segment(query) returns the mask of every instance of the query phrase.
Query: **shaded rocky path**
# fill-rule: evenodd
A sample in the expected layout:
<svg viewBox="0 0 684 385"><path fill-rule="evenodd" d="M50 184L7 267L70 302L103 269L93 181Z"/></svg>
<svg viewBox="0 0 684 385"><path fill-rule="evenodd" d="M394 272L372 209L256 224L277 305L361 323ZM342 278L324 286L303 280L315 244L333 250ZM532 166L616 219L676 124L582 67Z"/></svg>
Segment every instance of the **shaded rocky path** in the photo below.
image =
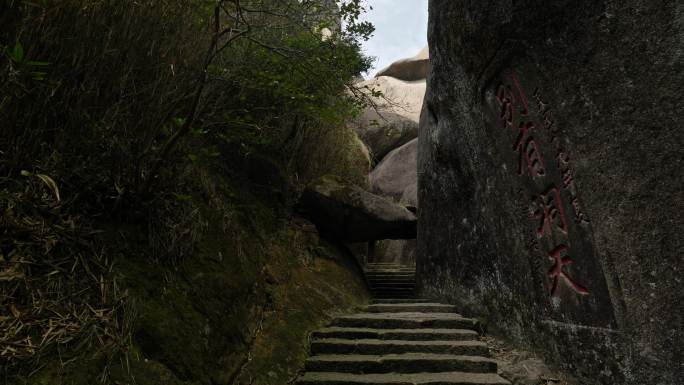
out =
<svg viewBox="0 0 684 385"><path fill-rule="evenodd" d="M415 294L415 267L404 266L391 263L369 263L364 270L364 272L372 297L376 299L409 298L414 298Z"/></svg>
<svg viewBox="0 0 684 385"><path fill-rule="evenodd" d="M375 264L365 272L375 300L361 313L337 317L328 327L312 333L311 354L305 365L305 374L296 381L301 385L383 384L402 385L469 385L510 384L497 374L497 363L490 357L487 345L479 340L477 320L461 317L452 305L436 303L423 299L416 299L414 295L415 286L414 271L408 268L386 264Z"/></svg>

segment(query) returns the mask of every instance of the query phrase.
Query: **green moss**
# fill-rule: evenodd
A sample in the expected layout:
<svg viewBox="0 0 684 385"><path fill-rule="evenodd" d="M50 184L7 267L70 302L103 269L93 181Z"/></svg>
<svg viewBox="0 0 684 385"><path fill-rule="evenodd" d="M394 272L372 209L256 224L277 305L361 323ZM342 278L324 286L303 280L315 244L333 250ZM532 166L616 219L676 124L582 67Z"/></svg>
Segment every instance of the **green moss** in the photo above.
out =
<svg viewBox="0 0 684 385"><path fill-rule="evenodd" d="M282 385L292 379L302 367L308 352L308 334L328 321L333 313L347 311L367 300L362 279L351 265L352 256L345 256L302 227L282 220L277 204L273 207L227 181L214 176L213 196L192 199L198 204L207 225L192 254L175 267L162 264L152 264L143 256L146 249L142 230L133 226L125 229L131 243L117 245L120 257L116 264L122 286L128 290L137 312L134 323L133 344L126 360L113 360L109 368L110 378L120 384L136 384L201 385L228 385L236 380L243 383ZM54 385L83 385L97 383L106 363L102 358L70 364L63 368L60 364L45 367L25 384Z"/></svg>
<svg viewBox="0 0 684 385"><path fill-rule="evenodd" d="M360 283L355 281L353 274L341 267L338 258L342 257L329 248L323 247L330 259L316 258L313 265L291 270L292 274L288 282L283 282L275 288L273 309L264 325L264 330L255 343L252 352L253 358L244 375L245 379L251 375L256 379L255 383L276 385L289 382L297 373L308 353L308 334L313 330L320 327L335 312L340 312L359 304L365 299Z"/></svg>

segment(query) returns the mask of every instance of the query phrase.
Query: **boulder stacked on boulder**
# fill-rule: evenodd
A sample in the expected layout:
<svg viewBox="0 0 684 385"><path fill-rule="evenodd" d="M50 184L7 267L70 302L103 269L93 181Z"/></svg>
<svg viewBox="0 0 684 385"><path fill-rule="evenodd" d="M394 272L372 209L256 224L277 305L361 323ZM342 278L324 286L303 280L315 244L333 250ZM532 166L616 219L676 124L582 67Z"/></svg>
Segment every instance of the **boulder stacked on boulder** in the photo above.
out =
<svg viewBox="0 0 684 385"><path fill-rule="evenodd" d="M300 202L302 209L315 224L322 234L344 242L366 242L378 239L415 239L417 218L413 213L404 207L395 203L390 200L371 193L357 186L344 183L332 177L323 177L312 184L303 192Z"/></svg>
<svg viewBox="0 0 684 385"><path fill-rule="evenodd" d="M379 72L373 79L359 81L356 86L368 95L375 105L367 107L360 117L350 123L360 139L359 147L364 159L369 159L372 167L369 173L370 192L329 177L321 178L304 191L300 202L301 206L322 233L343 242L356 243L349 246L360 261L396 263L406 265L415 264L417 196L417 147L418 126L426 84L425 80L428 67L428 51L426 47L414 57L397 61ZM373 242L373 247L368 248L366 243L358 242ZM359 166L367 167L367 162ZM381 97L374 92L379 90Z"/></svg>
<svg viewBox="0 0 684 385"><path fill-rule="evenodd" d="M375 166L370 173L370 186L373 193L389 198L415 212L418 206L417 195L417 147L418 125L426 84L425 80L428 67L428 49L426 47L413 57L397 61L381 71L372 79L359 82L356 86L369 92L374 90L382 93L382 97L371 97L377 106L367 108L359 118L353 122L355 131L368 148ZM414 264L415 240L379 240L371 250L368 260L375 262L388 262L404 264Z"/></svg>
<svg viewBox="0 0 684 385"><path fill-rule="evenodd" d="M378 91L382 93L382 97L370 97L376 106L367 107L361 116L351 123L353 128L368 147L373 158L376 163L392 150L406 143L418 135L418 125L423 96L426 88L424 80L409 82L385 76L362 81L356 85L365 92Z"/></svg>

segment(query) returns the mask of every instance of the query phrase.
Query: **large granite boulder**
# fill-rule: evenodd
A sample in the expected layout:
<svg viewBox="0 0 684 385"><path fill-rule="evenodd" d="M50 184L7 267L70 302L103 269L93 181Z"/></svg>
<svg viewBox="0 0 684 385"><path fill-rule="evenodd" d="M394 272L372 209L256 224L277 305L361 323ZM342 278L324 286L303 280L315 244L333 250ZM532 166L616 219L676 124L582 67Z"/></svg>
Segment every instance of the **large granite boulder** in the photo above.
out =
<svg viewBox="0 0 684 385"><path fill-rule="evenodd" d="M416 164L418 140L414 139L389 153L373 170L370 175L371 189L377 194L390 197L404 206L417 207L417 164ZM380 240L374 245L372 258L373 262L379 262L396 263L406 265L414 265L415 259L416 240Z"/></svg>
<svg viewBox="0 0 684 385"><path fill-rule="evenodd" d="M404 207L394 203L390 200L371 193L362 189L358 186L346 184L332 177L323 177L316 181L303 192L299 204L304 214L312 220L322 234L340 241L349 243L371 241L381 239L412 239L416 237L416 228L417 220L415 215Z"/></svg>
<svg viewBox="0 0 684 385"><path fill-rule="evenodd" d="M384 76L356 83L357 87L370 95L372 90L383 92L381 97L370 96L377 107L368 107L359 118L350 123L368 147L376 163L392 150L417 137L418 133L418 125L422 101L425 91L425 81L408 82Z"/></svg>
<svg viewBox="0 0 684 385"><path fill-rule="evenodd" d="M480 314L522 343L532 343L558 364L581 377L581 384L647 384L674 385L682 382L682 339L684 319L683 261L684 197L682 108L684 32L684 8L680 2L613 1L501 2L497 1L431 0L428 30L431 62L419 140L418 169L420 210L417 271L422 296L457 301L467 315Z"/></svg>
<svg viewBox="0 0 684 385"><path fill-rule="evenodd" d="M373 192L400 200L404 197L407 189L412 188L413 194L410 192L405 196L410 202L401 202L411 206L417 206L417 203L413 196L415 194L417 183L417 156L418 140L416 138L389 153L370 173L370 184Z"/></svg>
<svg viewBox="0 0 684 385"><path fill-rule="evenodd" d="M412 211L411 207L415 207L417 211L418 206L417 183L417 172L416 175L416 183L413 183L407 186L402 195L399 201L404 203Z"/></svg>
<svg viewBox="0 0 684 385"><path fill-rule="evenodd" d="M413 57L396 61L378 72L374 77L387 76L407 81L422 80L426 78L429 62L429 51L427 45L417 54Z"/></svg>

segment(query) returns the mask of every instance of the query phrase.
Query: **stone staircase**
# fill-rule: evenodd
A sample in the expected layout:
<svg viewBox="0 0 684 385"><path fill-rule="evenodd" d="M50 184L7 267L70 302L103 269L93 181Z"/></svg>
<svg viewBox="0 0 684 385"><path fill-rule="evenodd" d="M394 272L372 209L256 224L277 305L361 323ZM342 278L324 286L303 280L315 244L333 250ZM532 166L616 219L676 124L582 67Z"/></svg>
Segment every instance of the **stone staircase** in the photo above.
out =
<svg viewBox="0 0 684 385"><path fill-rule="evenodd" d="M364 270L365 276L373 298L410 298L414 296L415 290L415 268L406 266L389 263L369 263Z"/></svg>
<svg viewBox="0 0 684 385"><path fill-rule="evenodd" d="M497 363L490 358L487 345L478 339L478 321L458 315L454 306L414 298L414 271L407 268L391 266L383 271L383 266L376 266L367 271L367 279L375 298L362 313L337 317L328 327L312 333L311 355L305 362L305 372L296 382L300 385L352 385L356 384L399 385L501 385L510 383L497 375Z"/></svg>

